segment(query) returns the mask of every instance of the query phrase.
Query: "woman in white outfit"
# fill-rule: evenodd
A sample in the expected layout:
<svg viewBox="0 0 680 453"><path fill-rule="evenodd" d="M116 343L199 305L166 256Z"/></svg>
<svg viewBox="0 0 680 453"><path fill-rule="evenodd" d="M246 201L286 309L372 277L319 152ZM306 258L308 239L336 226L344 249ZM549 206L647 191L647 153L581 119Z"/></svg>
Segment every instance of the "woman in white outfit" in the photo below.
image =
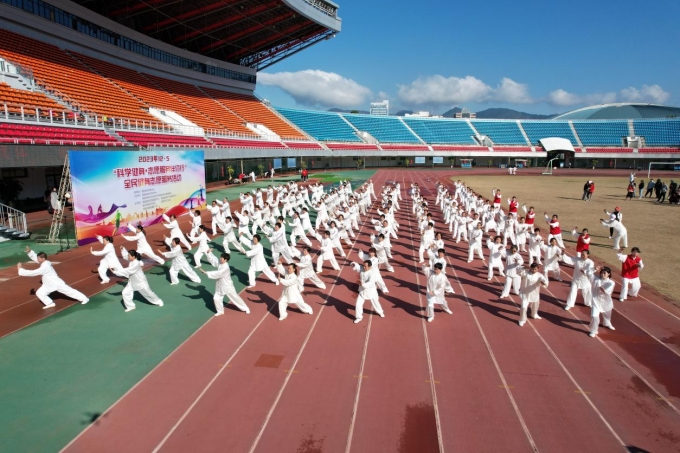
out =
<svg viewBox="0 0 680 453"><path fill-rule="evenodd" d="M441 263L435 263L434 267L434 271L429 274L427 285L427 306L426 310L428 322L433 322L435 313L434 310L434 305L437 304L441 305L444 312L452 314L445 299L445 295L448 285L448 280L446 276L442 271L443 267Z"/></svg>
<svg viewBox="0 0 680 453"><path fill-rule="evenodd" d="M201 215L199 210L194 210L193 212L189 211L188 213L191 219L190 223L191 225L191 229L189 233L189 237L196 236L199 234L199 228L202 224L202 220Z"/></svg>
<svg viewBox="0 0 680 453"><path fill-rule="evenodd" d="M220 229L222 229L223 233L223 245L225 252L229 253L229 247L230 243L238 252L245 253L244 249L240 242L238 241L234 232L234 224L232 221L231 215L225 218L223 223L219 224Z"/></svg>
<svg viewBox="0 0 680 453"><path fill-rule="evenodd" d="M536 263L532 263L529 269L522 267L517 270L522 279L522 284L520 290L521 304L519 326L523 326L527 320L527 312L530 304L531 306L532 318L537 320L542 318L538 314L540 299L540 290L541 286L547 288L549 284L548 279L542 274L538 270L539 265Z"/></svg>
<svg viewBox="0 0 680 453"><path fill-rule="evenodd" d="M102 237L98 235L97 238L104 246L103 250L95 251L90 247L91 254L104 257L101 260L98 268L98 272L101 279L101 284L107 284L110 280L107 275L107 271L110 269L114 269L118 270L123 268L115 252L113 244L113 238L109 236ZM118 273L114 271L114 274L118 275Z"/></svg>
<svg viewBox="0 0 680 453"><path fill-rule="evenodd" d="M282 295L278 301L279 315L279 320L282 321L287 318L287 308L288 304L294 304L304 313L312 315L314 310L302 299L303 284L297 274L297 266L293 263L287 264L285 268L280 260L276 268L280 275L280 281L283 286Z"/></svg>
<svg viewBox="0 0 680 453"><path fill-rule="evenodd" d="M220 257L218 269L213 271L209 271L201 270L208 278L216 280L215 291L213 300L216 311L215 316L220 316L224 314L224 296L240 310L248 314L251 312L246 304L236 291L232 281L230 267L228 263L230 256L228 253L222 253Z"/></svg>
<svg viewBox="0 0 680 453"><path fill-rule="evenodd" d="M213 267L218 267L219 262L216 256L212 253L212 249L208 245L209 238L206 232L206 229L204 225L199 225L199 231L201 233L197 236L191 236L191 240L195 245L198 241L199 245L194 255L195 268L201 268L201 259L205 254L208 261Z"/></svg>
<svg viewBox="0 0 680 453"><path fill-rule="evenodd" d="M489 239L487 242L487 246L490 252L489 254L488 271L488 276L487 280L491 281L493 277L493 272L494 268L498 268L500 276L504 277L503 255L505 255L506 249L502 242L502 238L500 236L496 236L493 241L493 242Z"/></svg>
<svg viewBox="0 0 680 453"><path fill-rule="evenodd" d="M121 235L125 240L130 241L137 241L137 246L136 250L140 255L144 255L162 265L165 263L163 259L156 255L151 248L146 239L146 234L142 225L140 224L135 229L130 225L128 225L128 229L136 235L130 237L123 234Z"/></svg>
<svg viewBox="0 0 680 453"><path fill-rule="evenodd" d="M591 286L589 274L595 267L593 262L589 257L589 250L581 250L580 256L573 258L565 254L562 257L563 262L574 267L571 286L564 309L568 310L574 307L579 288L582 294L585 306L591 307Z"/></svg>
<svg viewBox="0 0 680 453"><path fill-rule="evenodd" d="M506 252L505 257L507 267L506 270L506 280L500 298L504 298L508 297L512 286L514 290L514 294L519 295L520 291L521 279L520 275L518 271L523 266L524 262L523 258L518 252L518 248L516 245L512 245L510 249Z"/></svg>
<svg viewBox="0 0 680 453"><path fill-rule="evenodd" d="M541 248L545 255L544 268L544 274L547 280L549 272L553 272L557 281L562 281L561 276L561 271L559 266L559 262L562 258L562 251L558 244L556 237L552 237L549 241L549 246L542 245Z"/></svg>
<svg viewBox="0 0 680 453"><path fill-rule="evenodd" d="M304 244L308 246L312 245L311 241L307 238L304 229L301 218L297 211L293 211L293 222L288 225L293 228L290 234L290 243L291 247L295 247L298 239L302 240ZM311 223L309 226L311 227Z"/></svg>
<svg viewBox="0 0 680 453"><path fill-rule="evenodd" d="M468 259L468 263L472 262L474 258L474 253L476 252L481 260L484 261L484 257L483 255L482 248L483 228L480 222L472 232L470 239L469 246Z"/></svg>
<svg viewBox="0 0 680 453"><path fill-rule="evenodd" d="M610 230L613 230L613 234L612 238L614 242L613 247L614 249L619 250L621 247L626 248L628 247L627 240L627 229L620 221L615 219L606 221L604 219L600 219L603 226L610 228Z"/></svg>
<svg viewBox="0 0 680 453"><path fill-rule="evenodd" d="M186 238L184 234L179 227L179 225L175 215L168 216L165 214L162 215L163 219L168 223L164 223L163 226L168 229L170 229L170 236L164 238L164 242L169 246L171 245L171 240L174 238L178 238L183 245L189 250L191 249L191 246Z"/></svg>
<svg viewBox="0 0 680 453"><path fill-rule="evenodd" d="M117 276L128 278L128 283L122 293L125 312L129 312L137 308L133 301L134 293L136 291L146 298L149 303L161 307L163 306L163 302L149 287L147 278L144 273L140 259L140 255L136 251L132 250L128 252L129 264L127 268L120 268L114 272Z"/></svg>
<svg viewBox="0 0 680 453"><path fill-rule="evenodd" d="M363 318L363 307L366 300L370 301L375 312L377 312L380 317L384 318L385 316L382 308L379 302L376 284L376 278L374 273L372 270L372 264L370 260L365 260L359 275L359 294L356 303L356 318L354 321L355 324L360 322Z"/></svg>
<svg viewBox="0 0 680 453"><path fill-rule="evenodd" d="M55 308L55 304L49 296L52 292L58 292L66 296L74 299L83 304L89 303L89 299L82 293L68 286L57 274L53 267L51 262L47 260L47 256L43 251L37 254L28 247L26 247L26 252L30 260L39 264L39 268L32 270L23 269L21 263L17 263L18 275L28 277L41 276L42 284L35 294L44 305L43 309Z"/></svg>
<svg viewBox="0 0 680 453"><path fill-rule="evenodd" d="M187 260L180 245L180 240L177 238L173 238L171 251L167 252L163 252L160 250L156 250L167 259L171 259L172 261L169 272L171 283L171 285L175 285L179 284L178 276L180 271L181 271L192 281L199 284L201 281L196 272L192 269Z"/></svg>
<svg viewBox="0 0 680 453"><path fill-rule="evenodd" d="M323 238L321 236L317 236L317 240L321 243L320 251L316 263L316 273L318 274L322 272L324 260L329 260L334 270L340 270L340 268L335 257L333 244L330 238L330 232L325 230Z"/></svg>
<svg viewBox="0 0 680 453"><path fill-rule="evenodd" d="M251 259L249 270L248 269L249 284L248 288L252 288L255 287L256 281L256 272L262 272L273 282L279 285L279 281L273 272L268 268L264 254L263 246L260 243L260 236L257 234L253 236L252 246L250 250L246 251L246 256Z"/></svg>
<svg viewBox="0 0 680 453"><path fill-rule="evenodd" d="M616 330L611 323L611 318L613 307L612 295L615 285L614 281L610 279L611 271L609 267L598 267L588 273L591 285L591 299L592 305L591 310L590 337L595 337L598 333L599 322L601 313L603 320L603 325L611 330Z"/></svg>
<svg viewBox="0 0 680 453"><path fill-rule="evenodd" d="M312 283L319 288L326 289L326 286L324 282L320 280L315 271L313 265L311 253L311 247L307 246L302 249L303 250L302 255L298 264L299 274L299 278L304 286L304 279L309 278Z"/></svg>

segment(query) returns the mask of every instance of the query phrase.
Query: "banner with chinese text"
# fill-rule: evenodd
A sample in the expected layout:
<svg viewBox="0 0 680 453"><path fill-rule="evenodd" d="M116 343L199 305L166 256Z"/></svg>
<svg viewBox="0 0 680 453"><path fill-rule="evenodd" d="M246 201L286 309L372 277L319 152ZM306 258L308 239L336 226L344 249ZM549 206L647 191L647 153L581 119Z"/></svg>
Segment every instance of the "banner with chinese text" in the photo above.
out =
<svg viewBox="0 0 680 453"><path fill-rule="evenodd" d="M134 151L69 151L75 221L78 244L82 245L95 241L97 235L114 236L128 231L128 225L135 226L140 224L146 227L161 221L163 213L181 215L192 209L202 209L206 203L204 157L204 151Z"/></svg>

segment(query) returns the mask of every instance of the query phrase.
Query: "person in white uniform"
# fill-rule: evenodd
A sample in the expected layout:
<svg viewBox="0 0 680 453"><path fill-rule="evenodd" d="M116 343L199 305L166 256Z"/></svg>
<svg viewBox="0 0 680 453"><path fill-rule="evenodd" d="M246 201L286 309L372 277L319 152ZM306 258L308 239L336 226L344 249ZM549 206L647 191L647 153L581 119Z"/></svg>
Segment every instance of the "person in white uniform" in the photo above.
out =
<svg viewBox="0 0 680 453"><path fill-rule="evenodd" d="M160 250L156 250L167 259L171 259L172 260L169 272L171 285L175 285L179 284L178 275L181 270L191 281L198 283L202 282L199 277L189 264L189 263L184 255L179 238L173 238L171 250L168 252L163 252Z"/></svg>
<svg viewBox="0 0 680 453"><path fill-rule="evenodd" d="M317 238L321 244L320 250L317 258L316 265L316 270L317 274L321 273L323 269L323 264L325 260L329 261L334 270L340 270L340 268L335 257L334 250L334 246L330 238L330 232L325 230L323 237L317 235Z"/></svg>
<svg viewBox="0 0 680 453"><path fill-rule="evenodd" d="M290 249L286 241L285 232L280 222L278 222L274 225L274 229L268 237L271 245L272 261L272 266L276 266L279 260L279 256L281 256L289 263L293 262L293 257Z"/></svg>
<svg viewBox="0 0 680 453"><path fill-rule="evenodd" d="M229 302L233 303L238 309L247 314L251 313L249 308L237 292L232 281L230 267L228 263L230 256L228 253L222 253L219 260L219 264L217 270L211 271L200 270L210 279L216 280L215 287L215 292L213 299L216 312L214 316L220 316L224 314L224 297L226 296Z"/></svg>
<svg viewBox="0 0 680 453"><path fill-rule="evenodd" d="M487 242L487 246L490 252L489 254L488 271L488 276L487 280L492 281L494 268L498 268L500 276L504 277L503 255L505 255L506 249L502 242L502 238L500 236L496 236L492 242L490 238Z"/></svg>
<svg viewBox="0 0 680 453"><path fill-rule="evenodd" d="M283 287L282 294L278 301L279 315L279 320L282 321L287 318L287 305L294 304L304 313L312 315L314 310L302 299L303 283L299 278L297 274L297 267L295 263L288 264L284 267L281 259L276 267L280 275L280 281Z"/></svg>
<svg viewBox="0 0 680 453"><path fill-rule="evenodd" d="M376 278L375 274L372 270L372 264L370 260L365 260L359 275L359 294L356 303L356 318L354 321L355 324L361 322L363 318L363 307L366 300L370 301L374 310L380 317L384 318L385 316L382 308L379 302L376 284Z"/></svg>
<svg viewBox="0 0 680 453"><path fill-rule="evenodd" d="M129 264L127 268L111 269L117 276L128 278L128 283L122 293L123 301L125 308L125 312L129 312L137 308L133 300L135 290L146 298L149 303L161 307L164 305L162 300L150 289L147 278L144 273L140 259L140 255L134 250L129 250L128 253Z"/></svg>
<svg viewBox="0 0 680 453"><path fill-rule="evenodd" d="M306 278L309 278L312 283L319 288L326 289L326 285L317 275L314 269L312 260L311 251L311 247L305 246L302 250L302 255L297 266L299 270L299 278L303 285Z"/></svg>
<svg viewBox="0 0 680 453"><path fill-rule="evenodd" d="M595 267L593 262L589 257L589 250L581 250L579 256L573 258L567 254L563 254L562 261L565 263L574 267L570 289L564 309L569 310L575 306L578 291L581 290L585 306L591 307L591 286L589 274Z"/></svg>
<svg viewBox="0 0 680 453"><path fill-rule="evenodd" d="M509 296L511 288L512 286L514 294L518 295L520 294L521 278L518 270L523 266L524 262L523 258L518 252L518 248L516 245L512 245L510 249L505 254L505 258L507 267L505 274L506 278L504 286L500 296L501 299Z"/></svg>
<svg viewBox="0 0 680 453"><path fill-rule="evenodd" d="M474 253L476 252L481 260L485 261L482 250L483 228L481 223L478 223L475 229L473 230L470 238L468 256L468 263L472 262L474 258Z"/></svg>
<svg viewBox="0 0 680 453"><path fill-rule="evenodd" d="M163 259L156 255L151 248L146 239L146 232L141 224L134 228L130 225L127 225L131 232L136 233L135 236L127 236L124 234L120 234L124 239L128 241L137 241L137 246L136 251L141 255L145 255L155 261L162 266L165 263Z"/></svg>
<svg viewBox="0 0 680 453"><path fill-rule="evenodd" d="M549 275L549 272L553 272L557 281L562 281L561 275L561 271L559 266L559 262L562 258L562 249L558 245L557 238L553 237L549 239L549 244L547 247L544 243L541 248L545 255L544 266L544 274L547 279Z"/></svg>
<svg viewBox="0 0 680 453"><path fill-rule="evenodd" d="M234 232L234 223L231 216L226 216L224 222L219 225L223 232L223 245L224 249L228 254L231 245L238 251L242 253L246 253L244 249L240 242L238 241Z"/></svg>
<svg viewBox="0 0 680 453"><path fill-rule="evenodd" d="M441 305L444 312L452 314L445 299L445 294L449 285L447 277L442 271L443 267L441 263L434 263L434 271L429 274L427 285L427 304L426 313L428 322L432 322L435 316L434 305L437 304Z"/></svg>
<svg viewBox="0 0 680 453"><path fill-rule="evenodd" d="M76 300L83 304L89 303L89 299L82 293L68 286L57 274L53 267L51 262L47 259L47 255L43 252L36 253L27 246L25 251L31 261L39 264L39 268L32 270L23 269L22 263L17 263L18 275L28 277L40 276L42 281L42 285L35 293L39 300L44 304L43 309L55 308L55 304L49 296L52 292L58 292L66 296Z"/></svg>
<svg viewBox="0 0 680 453"><path fill-rule="evenodd" d="M208 244L209 238L206 231L206 227L203 225L199 225L199 235L190 237L192 243L199 243L199 246L194 254L195 268L201 268L201 258L205 255L209 263L214 267L218 267L219 263L218 259L212 252L212 250Z"/></svg>
<svg viewBox="0 0 680 453"><path fill-rule="evenodd" d="M175 215L174 214L170 216L163 214L163 219L169 223L164 223L163 226L168 229L170 229L170 236L164 238L164 242L169 246L171 245L171 240L174 238L178 238L185 247L189 250L191 249L191 246L186 238L184 234L179 227L179 225Z"/></svg>
<svg viewBox="0 0 680 453"><path fill-rule="evenodd" d="M589 337L595 337L598 333L600 315L602 315L603 321L603 325L611 330L616 330L611 323L611 318L613 307L612 295L615 285L614 281L610 279L612 270L608 267L598 267L588 273L591 285L591 300L592 304L591 311L591 319Z"/></svg>
<svg viewBox="0 0 680 453"><path fill-rule="evenodd" d="M544 240L540 234L540 228L534 228L533 233L529 233L529 239L528 254L529 264L536 262L536 263L541 264L541 252Z"/></svg>
<svg viewBox="0 0 680 453"><path fill-rule="evenodd" d="M118 270L123 268L115 252L113 244L113 238L109 236L102 237L98 235L97 238L104 246L103 250L95 251L90 247L91 254L103 257L100 262L98 269L98 272L101 279L101 284L107 284L110 280L107 275L108 269L114 269ZM117 275L117 271L113 273Z"/></svg>
<svg viewBox="0 0 680 453"><path fill-rule="evenodd" d="M263 247L260 242L261 237L257 234L253 236L252 246L250 250L246 251L246 256L251 259L249 270L248 269L249 284L248 288L252 288L255 287L256 281L256 272L262 272L273 282L277 285L279 285L279 280L269 268L265 259Z"/></svg>
<svg viewBox="0 0 680 453"><path fill-rule="evenodd" d="M536 263L532 263L529 268L523 267L519 268L518 272L522 279L522 282L520 290L521 304L519 324L521 327L527 322L527 312L530 304L531 306L532 318L537 320L542 318L538 314L540 299L540 290L541 286L547 288L549 284L548 280L544 275L539 272L539 265Z"/></svg>
<svg viewBox="0 0 680 453"><path fill-rule="evenodd" d="M613 246L614 249L619 250L622 245L624 249L628 247L627 238L627 229L620 221L615 219L609 220L600 219L602 225L611 229L613 229L613 234L612 238L614 243Z"/></svg>

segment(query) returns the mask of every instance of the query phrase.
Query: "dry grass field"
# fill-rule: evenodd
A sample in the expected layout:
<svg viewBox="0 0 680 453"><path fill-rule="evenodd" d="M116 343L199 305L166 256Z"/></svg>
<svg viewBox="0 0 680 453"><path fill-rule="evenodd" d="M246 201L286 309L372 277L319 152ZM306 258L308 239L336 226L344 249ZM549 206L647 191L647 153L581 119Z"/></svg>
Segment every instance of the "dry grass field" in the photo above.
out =
<svg viewBox="0 0 680 453"><path fill-rule="evenodd" d="M590 250L593 257L605 262L620 271L620 264L617 259L612 240L608 239L609 230L600 224L599 219L606 218L604 209L611 211L617 206L621 207L623 222L628 230L628 247L639 246L645 267L641 272L642 282L654 287L658 292L673 300L676 305L680 305L680 206L654 203L655 198L624 200L628 181L626 177L600 177L593 179L596 188L591 202L581 201L582 189L588 177L552 176L513 176L501 173L497 176L465 176L462 180L479 194L491 199L491 189L500 188L504 198L504 207L507 211L507 199L514 195L521 205L534 206L537 213L536 222L547 237L547 226L542 216L544 212L559 215L565 242L575 247L575 239L570 234L572 227L588 228L592 238Z"/></svg>

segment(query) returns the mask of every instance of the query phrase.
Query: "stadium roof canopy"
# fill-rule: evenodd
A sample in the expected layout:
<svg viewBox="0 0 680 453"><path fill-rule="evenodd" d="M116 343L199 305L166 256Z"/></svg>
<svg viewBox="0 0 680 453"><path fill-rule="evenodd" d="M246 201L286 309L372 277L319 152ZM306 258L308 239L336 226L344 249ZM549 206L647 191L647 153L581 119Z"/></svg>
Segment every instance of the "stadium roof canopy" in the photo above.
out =
<svg viewBox="0 0 680 453"><path fill-rule="evenodd" d="M571 111L555 117L554 119L567 120L589 119L594 120L631 119L663 118L676 117L680 117L680 108L651 104L629 103L618 103L614 104L604 104L587 107Z"/></svg>
<svg viewBox="0 0 680 453"><path fill-rule="evenodd" d="M341 28L341 20L337 15L338 5L328 0L108 0L104 1L74 0L78 4L136 31L177 47L213 58L261 70L320 41L333 37Z"/></svg>

